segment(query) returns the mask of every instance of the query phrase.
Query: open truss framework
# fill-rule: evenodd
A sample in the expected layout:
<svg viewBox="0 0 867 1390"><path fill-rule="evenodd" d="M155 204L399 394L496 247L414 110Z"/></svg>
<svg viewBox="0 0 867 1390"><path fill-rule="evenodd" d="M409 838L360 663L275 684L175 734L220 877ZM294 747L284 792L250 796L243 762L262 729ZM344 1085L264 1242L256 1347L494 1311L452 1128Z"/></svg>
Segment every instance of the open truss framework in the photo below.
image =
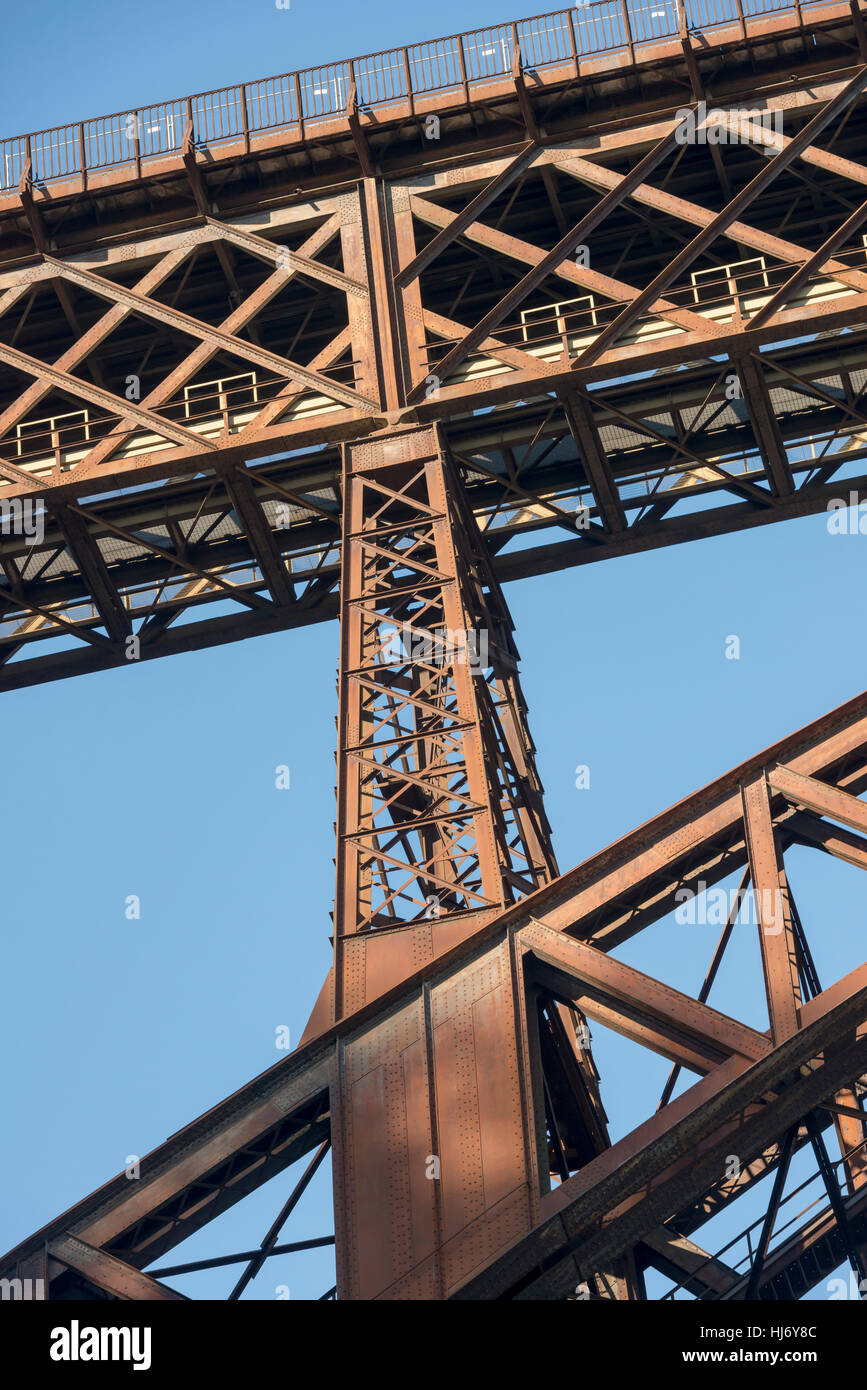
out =
<svg viewBox="0 0 867 1390"><path fill-rule="evenodd" d="M509 79L398 109L376 125L356 102L325 130L298 129L285 143L210 149L189 130L172 158L46 187L26 163L16 190L0 197L7 252L0 260L0 685L7 689L336 617L340 619L335 960L297 1051L144 1158L138 1183L118 1177L6 1256L4 1278L43 1281L51 1297L179 1298L172 1277L225 1265L238 1299L273 1254L334 1242L338 1283L323 1298L645 1298L648 1270L670 1282L667 1297L786 1299L807 1292L845 1260L867 1279L867 965L834 984L821 983L785 867L793 846L867 867L867 695L823 717L563 876L550 844L503 581L861 502L867 438L867 33L855 2L766 15L752 12L705 44L697 24L649 50L532 70L515 43ZM696 998L641 973L610 952L671 913L679 894L739 874L738 893ZM667 1058L673 1069L657 1106L628 1137L611 1144L588 1037L594 1021ZM192 1233L306 1155L309 1163L258 1246L197 1261L166 1259ZM717 1012L708 1001L746 895L755 907L768 1028ZM312 1241L285 1241L283 1228L330 1149L336 1229ZM746 1192L768 1197L742 1256L700 1244L701 1230ZM784 1219L790 1173L809 1154L824 1196L804 1221Z"/></svg>
<svg viewBox="0 0 867 1390"><path fill-rule="evenodd" d="M27 181L0 199L7 254L0 263L0 503L4 503L0 621L0 684L10 688L337 617L342 534L341 442L404 424L439 422L499 582L814 512L864 493L867 248L863 20L857 8L836 6L789 29L758 14L710 50L694 36L626 69L603 56L566 77L556 66L439 104L440 139L425 139L428 104L368 135L369 162L353 174L348 146L304 133L280 155L189 144L169 166L115 172L105 188ZM12 524L26 506L30 529Z"/></svg>
<svg viewBox="0 0 867 1390"><path fill-rule="evenodd" d="M792 1298L821 1282L846 1258L866 1278L867 1185L867 965L822 988L786 877L785 854L798 845L867 869L867 717L866 693L750 760L601 853L494 916L452 946L321 1029L314 1024L299 1049L143 1159L139 1183L121 1175L9 1254L3 1271L8 1277L48 1279L54 1296L106 1295L126 1298L179 1297L160 1277L217 1264L248 1265L295 1246L277 1243L295 1192L258 1249L189 1264L165 1261L174 1246L292 1163L333 1143L340 1297L569 1297L584 1284L590 1297L640 1297L644 1270L659 1269L678 1287L702 1298ZM734 925L727 921L695 998L626 965L609 952L670 914L682 890L718 883L734 872L754 895L770 1026L761 1031L713 1008L707 998ZM577 1028L568 1035L563 1018L596 1020L698 1076L672 1100L670 1087L642 1125L610 1146ZM827 1196L776 1243L757 1229L751 1264L736 1268L694 1239L706 1222L764 1180L773 1224L792 1152L811 1145ZM439 1182L424 1178L431 1153L442 1160ZM731 1177L726 1157L740 1155L739 1174Z"/></svg>

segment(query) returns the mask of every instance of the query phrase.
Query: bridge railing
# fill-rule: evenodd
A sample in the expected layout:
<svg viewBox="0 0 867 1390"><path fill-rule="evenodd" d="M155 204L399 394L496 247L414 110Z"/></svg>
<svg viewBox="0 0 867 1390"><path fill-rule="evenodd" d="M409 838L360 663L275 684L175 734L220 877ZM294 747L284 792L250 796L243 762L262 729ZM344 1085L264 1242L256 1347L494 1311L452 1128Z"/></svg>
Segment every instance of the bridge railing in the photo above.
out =
<svg viewBox="0 0 867 1390"><path fill-rule="evenodd" d="M540 71L583 57L620 52L634 55L644 46L686 32L706 34L727 24L779 12L809 10L826 0L732 0L581 0L572 8L320 66L0 140L0 191L15 190L25 172L38 185L125 166L138 175L147 162L181 150L188 128L195 145L212 148L260 133L285 130L303 133L304 122L344 114L353 89L360 109L381 110L409 98L459 90L468 93L511 72L517 44L525 69Z"/></svg>

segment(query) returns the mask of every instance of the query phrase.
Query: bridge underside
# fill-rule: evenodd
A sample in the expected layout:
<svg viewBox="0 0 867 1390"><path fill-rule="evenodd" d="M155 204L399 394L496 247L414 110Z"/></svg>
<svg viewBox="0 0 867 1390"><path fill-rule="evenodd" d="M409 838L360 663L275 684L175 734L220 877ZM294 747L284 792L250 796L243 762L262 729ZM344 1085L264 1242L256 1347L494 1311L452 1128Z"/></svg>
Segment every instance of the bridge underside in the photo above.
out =
<svg viewBox="0 0 867 1390"><path fill-rule="evenodd" d="M847 6L814 9L800 27L786 14L746 20L741 32L646 48L629 67L602 56L430 98L376 116L349 109L345 117L237 146L190 144L181 155L44 185L33 172L0 201L0 502L5 505L0 551L0 688L12 688L336 617L341 545L340 441L416 422L438 421L476 517L497 579L505 581L813 512L866 494L867 248L863 19ZM702 103L725 120L704 143L676 136L677 113ZM427 114L439 118L439 139L425 138Z"/></svg>
<svg viewBox="0 0 867 1390"><path fill-rule="evenodd" d="M179 153L43 182L31 146L17 191L0 196L5 246L0 272L0 688L8 689L340 617L335 962L297 1051L144 1158L135 1183L122 1174L5 1257L3 1278L45 1280L51 1297L181 1298L167 1280L218 1266L234 1269L236 1299L275 1253L335 1242L338 1298L616 1298L673 1297L774 1299L801 1295L845 1261L867 1278L867 965L823 986L787 873L786 854L806 848L867 869L867 694L814 722L563 876L556 869L502 582L867 500L867 33L855 3L745 18L706 41L694 31L632 52L530 68L515 41L511 75L371 114L352 97L340 117L211 147L189 126ZM693 998L610 953L699 893L736 882L704 982ZM610 1142L587 1025L611 1029L672 1064L658 1107L625 1138ZM186 1238L309 1153L309 1165L257 1248L166 1265ZM747 899L755 911L767 1028L717 1011L707 1001ZM335 1234L281 1245L281 1231L329 1149L333 1151ZM712 1222L750 1194L760 1217L715 1252ZM780 1215L810 1182L820 1187L804 1218ZM490 641L474 666L443 637Z"/></svg>

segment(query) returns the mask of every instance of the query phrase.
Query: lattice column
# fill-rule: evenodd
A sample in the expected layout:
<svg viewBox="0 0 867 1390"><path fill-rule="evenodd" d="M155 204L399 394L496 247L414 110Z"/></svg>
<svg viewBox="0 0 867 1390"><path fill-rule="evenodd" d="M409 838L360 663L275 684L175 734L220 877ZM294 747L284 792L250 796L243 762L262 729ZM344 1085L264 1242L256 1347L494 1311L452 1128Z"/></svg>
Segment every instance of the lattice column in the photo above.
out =
<svg viewBox="0 0 867 1390"><path fill-rule="evenodd" d="M491 915L550 880L557 873L517 672L517 654L503 597L488 569L477 527L435 427L417 428L346 446L344 470L344 535L338 772L338 840L335 930L338 1015L380 992L389 977L401 978L475 928L486 913Z"/></svg>

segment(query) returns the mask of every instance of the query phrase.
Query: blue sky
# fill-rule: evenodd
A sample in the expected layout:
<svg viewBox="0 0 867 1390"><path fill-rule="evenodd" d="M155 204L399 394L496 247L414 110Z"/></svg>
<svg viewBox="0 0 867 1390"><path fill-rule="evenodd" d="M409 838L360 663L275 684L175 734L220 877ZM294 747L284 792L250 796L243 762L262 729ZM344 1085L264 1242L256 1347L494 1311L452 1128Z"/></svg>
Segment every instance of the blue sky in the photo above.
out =
<svg viewBox="0 0 867 1390"><path fill-rule="evenodd" d="M287 1024L296 1041L329 963L337 632L333 624L4 695L3 996L7 1064L3 1079L5 1141L0 1158L0 1247L21 1239L276 1060L275 1028ZM829 534L822 516L615 561L507 586L560 868L567 868L762 747L859 691L864 683L866 537ZM288 12L267 3L108 4L21 6L7 41L0 97L0 131L9 134L513 17L483 0L413 10L389 0L366 7L295 0ZM792 883L825 983L864 957L857 871L806 854L792 861ZM668 1067L599 1030L596 1053L615 1137L653 1110ZM683 988L698 989L717 937L714 928L663 928L638 939L623 957ZM196 1238L183 1254L190 1260L257 1245L287 1194L283 1177ZM247 1295L268 1300L282 1284L296 1297L318 1296L332 1283L329 1251L274 1259ZM752 1022L761 1004L753 940L744 936L711 1002ZM323 1168L284 1235L288 1241L331 1231L328 1174ZM187 1292L218 1297L230 1286L225 1271L178 1283ZM590 789L575 788L575 765L590 764ZM291 767L290 790L274 787L278 764ZM725 659L726 637L741 637L740 660ZM130 893L142 900L138 922L124 916ZM39 78L28 56L39 49Z"/></svg>
<svg viewBox="0 0 867 1390"><path fill-rule="evenodd" d="M149 0L148 5L118 4L116 0L82 0L76 6L47 0L43 4L16 6L14 31L7 27L1 133L13 135L245 81L450 34L539 12L532 7L509 11L494 0L472 0L472 4L443 0L432 6L410 6L390 0L361 5L352 0L291 0L291 8L279 9L273 0ZM39 80L21 58L39 52Z"/></svg>

